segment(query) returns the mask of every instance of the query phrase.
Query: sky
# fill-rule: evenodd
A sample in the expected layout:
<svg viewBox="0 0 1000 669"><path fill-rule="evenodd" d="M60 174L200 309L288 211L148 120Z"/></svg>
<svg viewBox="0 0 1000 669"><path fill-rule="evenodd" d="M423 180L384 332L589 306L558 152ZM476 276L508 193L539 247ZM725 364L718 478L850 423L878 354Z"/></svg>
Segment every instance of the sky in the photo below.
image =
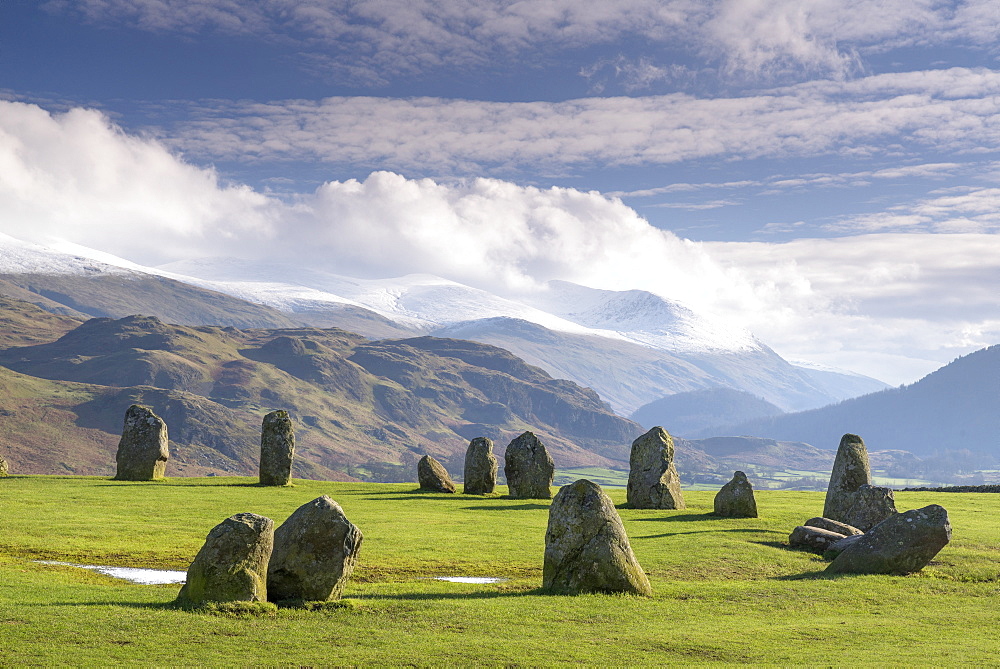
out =
<svg viewBox="0 0 1000 669"><path fill-rule="evenodd" d="M508 296L540 289L553 278L613 289L644 288L750 329L782 356L854 370L894 384L910 383L962 354L1000 341L1000 4L990 0L610 0L598 3L579 0L6 0L0 4L0 232L42 243L64 241L89 245L147 266L212 255L279 259L350 275L378 278L424 271Z"/></svg>

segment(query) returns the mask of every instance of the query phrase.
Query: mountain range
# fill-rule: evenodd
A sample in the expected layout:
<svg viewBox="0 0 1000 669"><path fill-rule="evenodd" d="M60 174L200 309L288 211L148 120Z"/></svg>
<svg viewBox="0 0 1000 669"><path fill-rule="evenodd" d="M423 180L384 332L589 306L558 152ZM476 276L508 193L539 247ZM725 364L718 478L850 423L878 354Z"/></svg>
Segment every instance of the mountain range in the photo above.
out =
<svg viewBox="0 0 1000 669"><path fill-rule="evenodd" d="M51 312L80 316L121 317L132 314L149 314L169 323L245 327L336 327L377 339L425 335L470 340L502 347L552 375L594 389L619 415L628 415L650 402L681 392L728 387L757 395L788 412L816 407L886 387L883 383L862 375L790 364L747 331L718 323L677 303L644 291L606 291L555 280L537 291L511 299L430 275L412 275L388 279L362 279L284 266L270 266L223 258L180 262L156 268L143 267L87 248L65 253L0 235L0 293L29 301ZM726 415L710 417L709 423L724 423Z"/></svg>

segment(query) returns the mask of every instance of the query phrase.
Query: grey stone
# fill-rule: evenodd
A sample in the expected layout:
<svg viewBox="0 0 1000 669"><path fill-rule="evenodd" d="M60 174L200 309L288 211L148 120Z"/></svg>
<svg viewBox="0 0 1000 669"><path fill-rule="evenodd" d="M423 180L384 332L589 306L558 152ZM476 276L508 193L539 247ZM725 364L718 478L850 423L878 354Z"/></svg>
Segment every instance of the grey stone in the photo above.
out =
<svg viewBox="0 0 1000 669"><path fill-rule="evenodd" d="M842 534L846 536L859 535L865 533L856 527L837 521L828 518L818 517L810 519L803 524L807 526L823 529Z"/></svg>
<svg viewBox="0 0 1000 669"><path fill-rule="evenodd" d="M139 405L131 405L125 415L123 428L116 455L116 471L115 480L145 481L163 478L169 455L167 426L163 420L147 407Z"/></svg>
<svg viewBox="0 0 1000 669"><path fill-rule="evenodd" d="M291 420L286 410L276 410L265 415L262 422L259 474L259 481L261 485L272 486L281 486L288 485L291 480L291 472L295 449L295 436Z"/></svg>
<svg viewBox="0 0 1000 669"><path fill-rule="evenodd" d="M838 540L843 539L845 535L832 531L810 526L797 526L791 533L789 537L789 546L797 548L804 548L818 553L822 553Z"/></svg>
<svg viewBox="0 0 1000 669"><path fill-rule="evenodd" d="M551 487L554 476L554 463L541 441L530 431L522 434L510 442L506 450L504 471L507 479L510 497L517 499L548 499L552 498Z"/></svg>
<svg viewBox="0 0 1000 669"><path fill-rule="evenodd" d="M324 495L299 507L274 533L274 546L267 572L268 599L275 602L288 600L323 601L339 599L355 566L363 539L361 531L347 519L338 503Z"/></svg>
<svg viewBox="0 0 1000 669"><path fill-rule="evenodd" d="M848 535L841 539L836 541L828 546L828 547L823 553L823 557L828 560L833 560L841 553L856 542L861 540L864 534L858 534L854 535Z"/></svg>
<svg viewBox="0 0 1000 669"><path fill-rule="evenodd" d="M627 501L632 508L654 509L684 509L685 505L680 486L679 476L674 461L674 445L672 437L661 427L655 427L637 438L632 444L630 456L630 470L627 491Z"/></svg>
<svg viewBox="0 0 1000 669"><path fill-rule="evenodd" d="M471 441L466 453L464 468L464 480L463 493L468 494L489 494L494 492L499 466L498 458L493 454L494 443L487 437L477 437Z"/></svg>
<svg viewBox="0 0 1000 669"><path fill-rule="evenodd" d="M731 481L725 484L714 497L714 513L719 516L739 518L754 518L758 517L757 507L753 489L744 472L736 471Z"/></svg>
<svg viewBox="0 0 1000 669"><path fill-rule="evenodd" d="M862 485L871 484L871 475L867 450L861 437L853 434L844 434L841 440L836 456L825 501L823 517L847 523L847 513L853 503L852 494Z"/></svg>
<svg viewBox="0 0 1000 669"><path fill-rule="evenodd" d="M869 485L862 485L852 495L853 502L846 514L846 522L858 528L864 532L868 531L890 516L897 513L894 501L894 491L889 488Z"/></svg>
<svg viewBox="0 0 1000 669"><path fill-rule="evenodd" d="M626 593L650 596L652 592L648 579L635 557L621 520L611 499L594 483L581 479L560 489L550 507L545 543L543 571L543 589L554 594L574 594L591 592L610 593Z"/></svg>
<svg viewBox="0 0 1000 669"><path fill-rule="evenodd" d="M431 456L425 455L419 461L417 465L417 472L419 485L420 489L446 493L456 493L456 488L444 466Z"/></svg>
<svg viewBox="0 0 1000 669"><path fill-rule="evenodd" d="M267 601L267 569L273 547L274 525L271 519L251 513L239 513L225 520L210 531L204 544L188 569L186 583L180 590L177 600L180 604L197 606L206 602L249 601Z"/></svg>
<svg viewBox="0 0 1000 669"><path fill-rule="evenodd" d="M0 456L0 477L7 477L9 474L9 467L7 462Z"/></svg>
<svg viewBox="0 0 1000 669"><path fill-rule="evenodd" d="M838 555L825 570L830 574L890 574L903 575L921 570L951 539L951 528L947 511L939 505L930 505L922 508L894 514L868 532Z"/></svg>

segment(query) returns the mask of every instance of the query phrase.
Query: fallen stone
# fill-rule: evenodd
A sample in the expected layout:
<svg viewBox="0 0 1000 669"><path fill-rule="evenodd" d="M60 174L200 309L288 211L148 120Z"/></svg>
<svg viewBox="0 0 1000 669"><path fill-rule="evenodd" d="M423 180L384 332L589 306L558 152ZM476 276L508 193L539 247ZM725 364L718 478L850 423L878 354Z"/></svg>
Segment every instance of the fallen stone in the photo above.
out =
<svg viewBox="0 0 1000 669"><path fill-rule="evenodd" d="M861 485L852 497L853 503L846 514L846 522L858 528L864 532L868 531L890 516L897 513L894 501L894 491L889 488L869 485Z"/></svg>
<svg viewBox="0 0 1000 669"><path fill-rule="evenodd" d="M360 530L347 519L338 503L324 495L298 508L274 533L274 546L267 571L267 585L268 599L273 602L286 601L325 601L339 599L355 566L363 538Z"/></svg>
<svg viewBox="0 0 1000 669"><path fill-rule="evenodd" d="M295 438L293 426L287 411L277 410L265 415L262 422L260 459L259 470L259 481L261 485L270 486L281 486L288 485L291 480L291 471L295 448Z"/></svg>
<svg viewBox="0 0 1000 669"><path fill-rule="evenodd" d="M648 579L635 557L621 520L611 499L594 483L582 479L560 489L550 507L543 566L543 589L553 594L606 593L624 593L650 596L652 592Z"/></svg>
<svg viewBox="0 0 1000 669"><path fill-rule="evenodd" d="M858 535L865 533L856 527L837 521L828 518L816 517L808 520L803 525L813 527L827 530L847 536Z"/></svg>
<svg viewBox="0 0 1000 669"><path fill-rule="evenodd" d="M427 490L436 492L451 493L456 493L456 486L452 481L446 469L435 459L428 455L424 455L419 461L417 465L417 471L419 486L421 490Z"/></svg>
<svg viewBox="0 0 1000 669"><path fill-rule="evenodd" d="M630 470L627 491L627 502L632 508L653 509L684 509L685 505L680 486L679 476L674 461L674 445L672 437L661 427L655 427L637 438L632 444L630 456Z"/></svg>
<svg viewBox="0 0 1000 669"><path fill-rule="evenodd" d="M498 458L493 454L494 443L486 437L477 437L470 442L465 458L463 494L489 494L494 492L499 466Z"/></svg>
<svg viewBox="0 0 1000 669"><path fill-rule="evenodd" d="M163 478L169 455L167 426L163 420L147 407L139 405L131 405L126 412L121 436L116 456L117 471L114 480L137 481L147 481Z"/></svg>
<svg viewBox="0 0 1000 669"><path fill-rule="evenodd" d="M789 537L789 546L796 548L804 548L821 554L837 541L844 538L845 535L832 531L810 526L798 526L794 528Z"/></svg>
<svg viewBox="0 0 1000 669"><path fill-rule="evenodd" d="M506 450L504 471L507 479L510 497L517 499L548 499L552 498L551 487L554 476L554 464L545 447L537 437L529 431L522 434L510 442Z"/></svg>
<svg viewBox="0 0 1000 669"><path fill-rule="evenodd" d="M267 601L267 572L274 541L274 525L271 519L251 513L239 513L225 520L210 531L205 542L187 571L186 583L181 589L177 599L178 603L189 606L198 606L206 602L249 601Z"/></svg>
<svg viewBox="0 0 1000 669"><path fill-rule="evenodd" d="M852 495L862 485L871 484L871 475L867 450L861 437L853 434L845 434L842 438L836 455L825 501L823 517L847 523L847 514L854 501Z"/></svg>
<svg viewBox="0 0 1000 669"><path fill-rule="evenodd" d="M842 539L836 541L829 546L823 553L824 559L831 560L835 559L839 554L843 552L849 547L861 539L865 534L858 534L856 535L850 535L846 536Z"/></svg>
<svg viewBox="0 0 1000 669"><path fill-rule="evenodd" d="M825 570L830 574L888 574L903 575L918 571L928 564L939 551L951 540L951 528L947 512L943 507L935 504L891 516L868 532L838 555Z"/></svg>
<svg viewBox="0 0 1000 669"><path fill-rule="evenodd" d="M720 516L738 518L758 518L757 508L753 489L744 472L736 470L731 481L725 484L714 497L714 514Z"/></svg>

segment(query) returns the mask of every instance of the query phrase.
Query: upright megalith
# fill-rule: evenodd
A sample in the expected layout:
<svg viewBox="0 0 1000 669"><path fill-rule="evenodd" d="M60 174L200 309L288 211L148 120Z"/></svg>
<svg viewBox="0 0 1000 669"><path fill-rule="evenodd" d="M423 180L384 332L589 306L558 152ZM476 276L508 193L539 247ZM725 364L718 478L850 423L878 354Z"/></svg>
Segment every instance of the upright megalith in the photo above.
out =
<svg viewBox="0 0 1000 669"><path fill-rule="evenodd" d="M511 441L506 450L504 471L508 484L510 497L517 499L552 499L551 486L554 476L554 463L543 443L529 430Z"/></svg>
<svg viewBox="0 0 1000 669"><path fill-rule="evenodd" d="M9 468L8 464L4 458L0 457L0 477L5 477L9 475Z"/></svg>
<svg viewBox="0 0 1000 669"><path fill-rule="evenodd" d="M741 471L735 471L731 481L725 484L714 497L714 514L720 516L738 518L754 518L758 517L757 507L753 488L745 473Z"/></svg>
<svg viewBox="0 0 1000 669"><path fill-rule="evenodd" d="M277 410L265 415L262 422L259 474L259 481L261 485L270 486L281 486L288 485L291 480L291 472L295 449L295 437L292 423L287 411L283 410Z"/></svg>
<svg viewBox="0 0 1000 669"><path fill-rule="evenodd" d="M488 437L476 437L470 443L466 453L464 468L464 479L463 494L489 494L494 492L499 466L498 459L493 452L494 443Z"/></svg>
<svg viewBox="0 0 1000 669"><path fill-rule="evenodd" d="M205 542L187 571L186 583L181 589L177 599L178 603L188 606L198 606L207 602L248 601L267 601L267 572L274 541L274 524L271 519L252 513L239 513L225 520L210 531Z"/></svg>
<svg viewBox="0 0 1000 669"><path fill-rule="evenodd" d="M830 564L824 572L830 574L888 574L905 575L922 569L951 539L951 527L947 512L943 507L933 504L928 506L892 515L865 534L852 541Z"/></svg>
<svg viewBox="0 0 1000 669"><path fill-rule="evenodd" d="M668 432L658 425L632 442L630 458L630 470L627 491L627 501L632 508L654 509L684 509L685 505L680 486L679 476L674 461L674 442Z"/></svg>
<svg viewBox="0 0 1000 669"><path fill-rule="evenodd" d="M436 459L428 455L424 455L418 462L417 467L418 482L421 490L446 493L456 493L456 487L444 466L439 463Z"/></svg>
<svg viewBox="0 0 1000 669"><path fill-rule="evenodd" d="M652 592L649 582L631 548L624 527L612 501L597 484L582 479L560 488L550 507L545 543L543 571L543 589L553 594L606 593L624 593L650 596Z"/></svg>
<svg viewBox="0 0 1000 669"><path fill-rule="evenodd" d="M274 533L274 546L267 572L268 599L273 602L286 601L323 601L339 599L356 564L363 537L361 531L347 519L338 503L325 495L299 507Z"/></svg>
<svg viewBox="0 0 1000 669"><path fill-rule="evenodd" d="M865 484L859 487L851 496L852 503L846 513L845 522L857 528L863 532L867 532L890 516L897 513L895 506L894 492L891 488L869 485Z"/></svg>
<svg viewBox="0 0 1000 669"><path fill-rule="evenodd" d="M861 436L846 433L842 438L836 455L825 501L823 517L851 524L847 517L847 513L854 502L853 495L861 485L871 484L871 474L867 450Z"/></svg>
<svg viewBox="0 0 1000 669"><path fill-rule="evenodd" d="M147 407L139 405L131 405L126 412L121 436L116 456L117 468L114 480L137 481L146 481L163 478L169 455L167 426L163 420Z"/></svg>

